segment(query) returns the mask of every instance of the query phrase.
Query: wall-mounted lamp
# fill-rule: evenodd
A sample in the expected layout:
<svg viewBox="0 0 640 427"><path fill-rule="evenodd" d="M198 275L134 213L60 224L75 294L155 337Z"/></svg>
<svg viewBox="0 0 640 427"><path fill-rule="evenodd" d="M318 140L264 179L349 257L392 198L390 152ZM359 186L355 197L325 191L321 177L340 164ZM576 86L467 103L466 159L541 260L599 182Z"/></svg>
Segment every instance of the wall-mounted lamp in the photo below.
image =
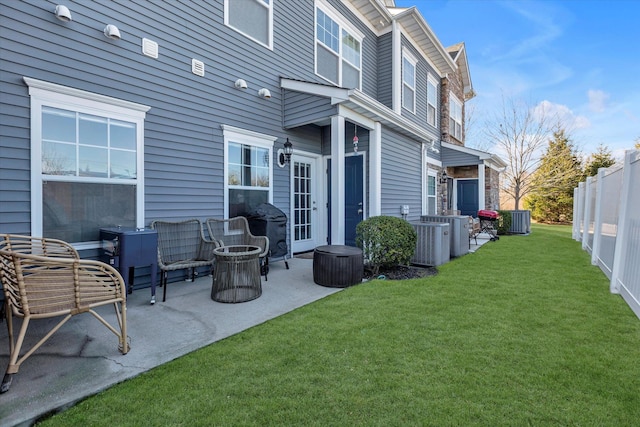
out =
<svg viewBox="0 0 640 427"><path fill-rule="evenodd" d="M283 148L278 150L278 163L280 167L284 167L285 165L290 163L290 161L293 151L293 146L291 142L290 143L289 138L287 138Z"/></svg>
<svg viewBox="0 0 640 427"><path fill-rule="evenodd" d="M271 94L269 90L265 88L263 88L258 91L258 95L262 98L267 99L271 98Z"/></svg>
<svg viewBox="0 0 640 427"><path fill-rule="evenodd" d="M57 5L55 9L55 14L58 19L65 22L69 22L72 21L72 17L70 11L66 6L62 5Z"/></svg>
<svg viewBox="0 0 640 427"><path fill-rule="evenodd" d="M442 184L446 184L448 179L449 178L447 174L446 169L443 169L440 180L441 185Z"/></svg>
<svg viewBox="0 0 640 427"><path fill-rule="evenodd" d="M104 32L105 36L111 39L117 40L121 39L121 35L118 29L115 25L109 24L105 27Z"/></svg>
<svg viewBox="0 0 640 427"><path fill-rule="evenodd" d="M243 79L237 79L234 84L237 89L247 89L248 86L245 80Z"/></svg>

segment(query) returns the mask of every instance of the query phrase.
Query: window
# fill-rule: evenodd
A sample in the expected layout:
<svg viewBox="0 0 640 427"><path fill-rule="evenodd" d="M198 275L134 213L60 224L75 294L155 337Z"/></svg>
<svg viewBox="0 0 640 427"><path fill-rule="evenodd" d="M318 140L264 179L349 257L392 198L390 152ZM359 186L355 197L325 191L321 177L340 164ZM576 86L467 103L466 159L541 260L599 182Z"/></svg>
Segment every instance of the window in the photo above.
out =
<svg viewBox="0 0 640 427"><path fill-rule="evenodd" d="M415 82L416 60L405 53L403 53L402 64L402 79L403 83L402 98L402 107L412 112L415 112Z"/></svg>
<svg viewBox="0 0 640 427"><path fill-rule="evenodd" d="M452 93L450 96L450 134L462 142L462 104Z"/></svg>
<svg viewBox="0 0 640 427"><path fill-rule="evenodd" d="M427 81L427 123L437 128L437 83L433 77L430 74Z"/></svg>
<svg viewBox="0 0 640 427"><path fill-rule="evenodd" d="M31 98L32 204L32 234L77 243L89 242L84 248L96 247L99 239L99 228L108 226L139 227L144 226L143 197L143 128L145 114L149 107L31 79L25 78Z"/></svg>
<svg viewBox="0 0 640 427"><path fill-rule="evenodd" d="M361 45L363 37L337 19L335 14L330 13L328 7L324 8L316 7L316 74L340 86L348 88L359 88L361 84Z"/></svg>
<svg viewBox="0 0 640 427"><path fill-rule="evenodd" d="M436 187L436 173L430 170L427 179L427 215L435 215L437 210Z"/></svg>
<svg viewBox="0 0 640 427"><path fill-rule="evenodd" d="M273 144L276 138L266 135L228 126L223 126L225 146L225 174L226 178L225 185L226 200L225 205L225 214L227 218L231 218L249 213L256 207L263 203L272 202L272 154Z"/></svg>
<svg viewBox="0 0 640 427"><path fill-rule="evenodd" d="M273 0L224 0L224 14L225 24L253 40L271 49L273 48Z"/></svg>

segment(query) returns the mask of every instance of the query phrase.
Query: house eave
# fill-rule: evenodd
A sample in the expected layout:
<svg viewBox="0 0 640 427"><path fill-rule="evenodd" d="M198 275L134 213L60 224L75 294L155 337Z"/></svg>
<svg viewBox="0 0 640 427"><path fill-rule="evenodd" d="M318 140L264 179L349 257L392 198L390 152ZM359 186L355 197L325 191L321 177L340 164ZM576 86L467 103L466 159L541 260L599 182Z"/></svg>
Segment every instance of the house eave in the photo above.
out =
<svg viewBox="0 0 640 427"><path fill-rule="evenodd" d="M483 164L501 172L508 164L502 160L498 155L467 147L453 144L442 141L441 146L443 150L451 150L456 151L477 157Z"/></svg>
<svg viewBox="0 0 640 427"><path fill-rule="evenodd" d="M329 98L332 105L339 104L367 118L381 123L399 133L416 140L429 142L437 140L436 133L431 133L398 114L383 104L370 97L357 89L349 89L321 84L285 78L280 78L280 84L281 88L317 96L321 96Z"/></svg>

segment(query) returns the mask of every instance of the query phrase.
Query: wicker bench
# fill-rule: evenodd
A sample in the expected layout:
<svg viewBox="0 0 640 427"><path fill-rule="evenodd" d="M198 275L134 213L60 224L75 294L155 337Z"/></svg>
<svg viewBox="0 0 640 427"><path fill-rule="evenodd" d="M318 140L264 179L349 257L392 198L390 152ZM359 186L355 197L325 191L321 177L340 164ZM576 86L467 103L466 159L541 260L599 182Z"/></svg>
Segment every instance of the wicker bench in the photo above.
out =
<svg viewBox="0 0 640 427"><path fill-rule="evenodd" d="M21 364L39 348L62 326L73 316L89 312L118 337L120 353L126 354L129 350L126 328L126 291L123 279L119 272L107 264L97 261L80 259L75 249L67 243L59 240L18 235L2 234L0 238L0 272L5 298L5 313L8 331L10 350L9 363L0 388L1 393L9 390L13 374L18 373ZM20 352L31 320L48 318L63 317L60 321L42 338L25 353L21 357ZM117 325L113 326L93 309L105 305L114 305ZM17 340L14 340L13 316L23 318Z"/></svg>

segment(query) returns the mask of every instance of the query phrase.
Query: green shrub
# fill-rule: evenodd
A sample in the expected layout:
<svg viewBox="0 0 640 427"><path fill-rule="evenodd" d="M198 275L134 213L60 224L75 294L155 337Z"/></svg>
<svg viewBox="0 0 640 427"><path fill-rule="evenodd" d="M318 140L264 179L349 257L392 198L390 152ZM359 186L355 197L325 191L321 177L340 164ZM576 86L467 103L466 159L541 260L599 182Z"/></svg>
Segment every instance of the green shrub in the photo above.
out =
<svg viewBox="0 0 640 427"><path fill-rule="evenodd" d="M414 253L417 239L416 233L412 226L404 219L388 216L374 216L359 223L356 228L356 243L363 251L365 261L372 269L374 274L378 273L380 269L409 264Z"/></svg>
<svg viewBox="0 0 640 427"><path fill-rule="evenodd" d="M511 227L512 221L512 215L511 211L507 210L498 210L500 217L497 223L497 231L499 235L508 234Z"/></svg>

